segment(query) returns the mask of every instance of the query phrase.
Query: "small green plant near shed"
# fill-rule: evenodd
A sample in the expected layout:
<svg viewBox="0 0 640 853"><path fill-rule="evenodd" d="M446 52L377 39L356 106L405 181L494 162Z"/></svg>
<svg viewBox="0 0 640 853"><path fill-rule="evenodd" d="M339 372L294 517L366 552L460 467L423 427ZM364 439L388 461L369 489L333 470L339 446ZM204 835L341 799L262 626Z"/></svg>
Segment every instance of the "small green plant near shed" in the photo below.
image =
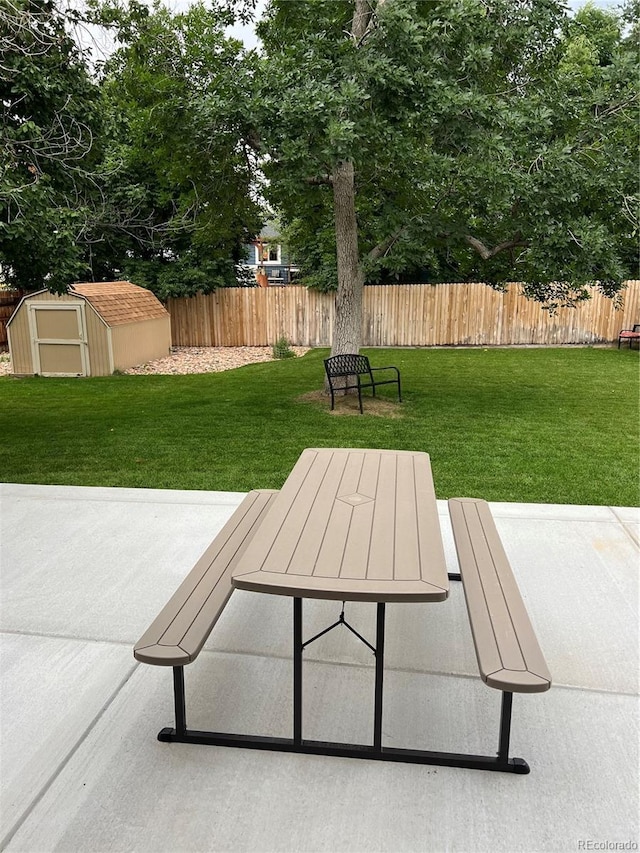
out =
<svg viewBox="0 0 640 853"><path fill-rule="evenodd" d="M276 342L273 347L273 356L277 359L295 358L295 354L290 348L290 344L288 340L285 336L281 336Z"/></svg>

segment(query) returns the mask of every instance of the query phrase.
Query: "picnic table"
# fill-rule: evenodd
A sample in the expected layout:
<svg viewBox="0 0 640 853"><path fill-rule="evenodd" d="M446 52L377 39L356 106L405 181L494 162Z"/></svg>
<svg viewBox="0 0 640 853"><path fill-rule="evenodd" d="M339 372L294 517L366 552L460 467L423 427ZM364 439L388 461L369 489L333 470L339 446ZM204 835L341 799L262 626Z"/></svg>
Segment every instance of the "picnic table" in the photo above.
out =
<svg viewBox="0 0 640 853"><path fill-rule="evenodd" d="M418 451L319 448L304 450L279 492L254 492L249 495L136 646L134 653L138 661L174 667L175 728L161 730L159 740L186 742L528 773L530 767L520 758L509 758L512 692L540 692L550 687L550 678L486 502L475 499L452 499L450 509L480 673L486 684L502 692L498 757L387 747L382 742L385 624L385 605L392 602L442 603L448 599L450 580L461 580L461 574L447 571L429 455ZM194 661L234 588L293 598L293 737L273 738L187 729L183 666ZM349 744L313 741L303 738L302 685L304 648L337 626L343 624L375 653L374 722L372 744ZM339 600L344 605L337 621L306 641L303 637L303 598ZM359 634L344 618L345 601L374 602L377 608L375 645Z"/></svg>

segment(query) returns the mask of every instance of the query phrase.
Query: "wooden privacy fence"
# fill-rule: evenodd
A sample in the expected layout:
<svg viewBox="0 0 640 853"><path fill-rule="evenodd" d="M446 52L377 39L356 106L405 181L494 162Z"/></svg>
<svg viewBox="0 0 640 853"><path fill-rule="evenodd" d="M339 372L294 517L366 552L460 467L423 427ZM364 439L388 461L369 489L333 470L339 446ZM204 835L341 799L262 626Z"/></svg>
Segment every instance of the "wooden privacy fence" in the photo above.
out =
<svg viewBox="0 0 640 853"><path fill-rule="evenodd" d="M418 285L366 286L364 292L363 346L507 345L530 344L546 345L602 343L616 340L619 330L640 322L640 281L629 281L618 306L593 288L589 300L573 308L561 308L553 315L523 295L521 284L511 284L505 292L498 292L481 283ZM293 345L316 347L331 345L334 316L334 294L319 293L300 286L262 288L222 288L211 294L169 300L167 305L171 318L173 344L177 346L271 346L283 335Z"/></svg>
<svg viewBox="0 0 640 853"><path fill-rule="evenodd" d="M23 295L22 291L0 289L0 349L6 348L8 342L7 327L8 321Z"/></svg>

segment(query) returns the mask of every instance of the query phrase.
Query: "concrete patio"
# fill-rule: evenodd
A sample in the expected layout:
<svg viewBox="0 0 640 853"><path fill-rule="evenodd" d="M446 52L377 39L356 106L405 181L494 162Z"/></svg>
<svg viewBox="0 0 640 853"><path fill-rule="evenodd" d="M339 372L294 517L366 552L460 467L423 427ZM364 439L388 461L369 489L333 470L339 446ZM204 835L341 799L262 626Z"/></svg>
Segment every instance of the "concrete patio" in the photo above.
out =
<svg viewBox="0 0 640 853"><path fill-rule="evenodd" d="M0 485L1 650L0 847L9 851L95 853L99 851L292 851L565 851L638 849L638 587L640 512L634 508L492 503L493 512L555 682L549 693L514 696L511 755L523 757L532 765L528 776L292 754L158 743L157 731L173 722L171 672L135 662L131 647L244 496L239 493ZM500 695L479 680L461 586L453 585L449 601L436 605L388 605L384 737L388 745L493 754L497 748ZM291 715L291 599L236 591L197 662L186 669L188 723L195 728L289 736ZM305 737L367 742L371 739L374 657L346 630L338 629L305 651ZM305 635L317 632L337 617L339 602L305 602ZM347 618L365 637L374 637L375 606L347 603ZM456 570L456 558L444 500L439 505L450 571Z"/></svg>

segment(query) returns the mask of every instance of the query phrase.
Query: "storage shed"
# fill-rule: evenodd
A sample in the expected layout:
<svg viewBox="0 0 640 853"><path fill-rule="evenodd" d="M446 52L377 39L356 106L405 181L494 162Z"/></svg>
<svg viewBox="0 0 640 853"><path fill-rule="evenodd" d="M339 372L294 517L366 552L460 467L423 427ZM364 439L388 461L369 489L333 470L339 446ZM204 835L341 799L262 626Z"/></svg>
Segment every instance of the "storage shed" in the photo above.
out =
<svg viewBox="0 0 640 853"><path fill-rule="evenodd" d="M66 295L58 295L45 290L29 294L22 299L7 325L9 345L14 375L71 376L104 376L167 355L171 346L170 315L152 292L126 281L73 284Z"/></svg>

